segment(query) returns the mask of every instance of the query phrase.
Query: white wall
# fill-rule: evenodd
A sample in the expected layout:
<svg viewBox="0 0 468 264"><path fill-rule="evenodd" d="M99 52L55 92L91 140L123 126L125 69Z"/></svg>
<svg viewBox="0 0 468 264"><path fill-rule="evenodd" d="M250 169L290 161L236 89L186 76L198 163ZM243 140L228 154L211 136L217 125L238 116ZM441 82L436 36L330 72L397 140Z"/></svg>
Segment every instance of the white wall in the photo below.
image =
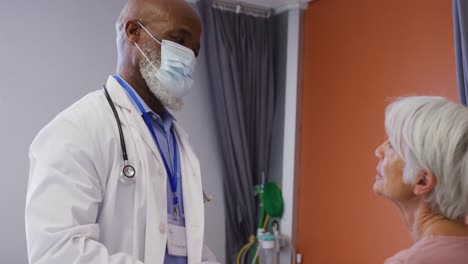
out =
<svg viewBox="0 0 468 264"><path fill-rule="evenodd" d="M285 108L286 72L286 59L288 41L287 37L288 31L288 26L289 12L284 12L272 17L274 25L273 27L274 33L274 39L275 43L274 48L274 54L275 58L274 65L274 70L276 90L275 107L275 112L274 116L272 137L269 168L270 174L270 180L278 184L282 184L283 164L284 136Z"/></svg>
<svg viewBox="0 0 468 264"><path fill-rule="evenodd" d="M284 204L284 212L280 224L281 232L291 238L293 245L296 239L298 210L297 206L299 177L298 168L298 161L299 147L298 137L300 129L300 111L302 79L302 57L303 16L300 4L284 12L278 14L274 17L275 49L274 53L275 59L276 95L275 116L273 128L272 146L270 160L270 179L275 182L280 184L282 188ZM291 258L289 248L282 250L280 256L279 263L289 263Z"/></svg>
<svg viewBox="0 0 468 264"><path fill-rule="evenodd" d="M78 1L66 0L49 0L45 1L19 0L12 1L0 0L0 32L2 36L0 44L0 119L2 123L0 131L0 163L2 170L0 189L0 263L27 263L24 223L24 207L29 165L27 153L29 145L38 131L58 113L90 91L99 89L109 74L115 71L116 57L114 23L125 0L82 0ZM203 69L198 73L195 90L187 99L186 108L176 116L191 135L191 140L202 164L203 180L207 191L215 196L215 201L206 206L206 239L209 246L224 259L224 203L222 197L221 172L218 147L214 131L214 119L211 112L206 82ZM203 68L203 61L199 67Z"/></svg>

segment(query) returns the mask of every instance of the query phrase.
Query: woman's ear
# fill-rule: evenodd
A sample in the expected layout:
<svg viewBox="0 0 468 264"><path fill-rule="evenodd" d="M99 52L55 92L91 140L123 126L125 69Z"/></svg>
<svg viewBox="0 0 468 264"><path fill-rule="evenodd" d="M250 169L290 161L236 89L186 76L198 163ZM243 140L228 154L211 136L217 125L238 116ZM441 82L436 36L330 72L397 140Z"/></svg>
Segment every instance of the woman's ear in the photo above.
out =
<svg viewBox="0 0 468 264"><path fill-rule="evenodd" d="M421 170L417 177L417 181L413 188L413 192L414 194L419 196L426 195L432 192L436 186L437 180L433 173L431 171L427 170Z"/></svg>

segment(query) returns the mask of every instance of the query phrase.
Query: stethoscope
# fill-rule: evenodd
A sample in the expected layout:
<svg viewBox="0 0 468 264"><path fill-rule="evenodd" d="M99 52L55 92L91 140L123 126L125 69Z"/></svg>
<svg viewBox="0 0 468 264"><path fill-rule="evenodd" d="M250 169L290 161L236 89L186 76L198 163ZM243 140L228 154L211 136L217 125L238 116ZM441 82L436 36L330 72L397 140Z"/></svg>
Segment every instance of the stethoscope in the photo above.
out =
<svg viewBox="0 0 468 264"><path fill-rule="evenodd" d="M125 140L123 135L122 126L120 119L114 104L106 87L104 85L104 89L107 100L112 109L115 118L117 123L122 151L123 164L124 164L121 171L119 181L122 183L126 184L133 183L136 172L135 168L131 165L129 164L126 146Z"/></svg>
<svg viewBox="0 0 468 264"><path fill-rule="evenodd" d="M119 134L122 152L123 164L124 164L120 173L119 183L120 182L124 184L129 184L134 182L135 180L136 171L134 167L129 163L127 152L124 135L123 136L122 125L118 113L115 106L105 85L103 86L106 98L111 108L117 123ZM204 203L212 201L213 198L205 193L203 190L203 197Z"/></svg>

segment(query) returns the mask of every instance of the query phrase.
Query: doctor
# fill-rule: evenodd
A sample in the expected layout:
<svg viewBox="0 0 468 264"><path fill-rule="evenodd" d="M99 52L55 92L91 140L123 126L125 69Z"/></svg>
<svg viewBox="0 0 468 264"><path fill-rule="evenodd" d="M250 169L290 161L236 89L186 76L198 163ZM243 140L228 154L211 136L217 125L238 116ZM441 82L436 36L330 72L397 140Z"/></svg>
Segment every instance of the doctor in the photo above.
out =
<svg viewBox="0 0 468 264"><path fill-rule="evenodd" d="M116 74L109 77L104 87L88 95L61 113L38 134L30 148L30 171L26 205L26 229L29 263L38 264L84 263L89 264L123 264L196 263L202 260L204 225L203 195L199 163L191 148L186 134L167 109L178 110L183 106L182 98L192 86L192 74L200 47L201 24L197 14L184 0L129 0L117 22L118 65Z"/></svg>

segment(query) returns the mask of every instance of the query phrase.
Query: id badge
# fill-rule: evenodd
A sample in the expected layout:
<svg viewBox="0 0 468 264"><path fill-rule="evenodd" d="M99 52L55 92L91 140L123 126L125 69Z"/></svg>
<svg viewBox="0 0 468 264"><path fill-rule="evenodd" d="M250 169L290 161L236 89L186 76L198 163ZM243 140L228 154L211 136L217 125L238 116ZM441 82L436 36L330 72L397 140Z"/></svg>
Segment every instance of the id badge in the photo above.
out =
<svg viewBox="0 0 468 264"><path fill-rule="evenodd" d="M173 256L177 256L184 257L188 256L187 245L186 232L186 228L182 226L178 226L173 224L169 224L168 227L168 251L169 255Z"/></svg>

